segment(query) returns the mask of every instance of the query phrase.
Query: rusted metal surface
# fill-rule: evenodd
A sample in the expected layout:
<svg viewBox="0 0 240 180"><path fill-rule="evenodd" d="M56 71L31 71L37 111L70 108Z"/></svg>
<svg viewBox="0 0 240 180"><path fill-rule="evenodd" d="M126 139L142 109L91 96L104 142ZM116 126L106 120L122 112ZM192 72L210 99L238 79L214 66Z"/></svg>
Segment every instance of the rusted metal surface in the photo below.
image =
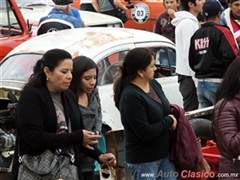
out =
<svg viewBox="0 0 240 180"><path fill-rule="evenodd" d="M117 28L80 28L76 29L70 29L62 31L58 31L50 33L43 34L43 35L32 38L20 46L15 48L8 56L17 53L23 53L36 52L43 53L52 48L52 47L64 49L71 53L73 57L84 54L99 54L102 50L106 50L106 47L111 47L131 42L161 42L165 42L173 44L170 40L153 33L131 29Z"/></svg>
<svg viewBox="0 0 240 180"><path fill-rule="evenodd" d="M107 152L113 153L116 156L117 162L115 167L110 167L105 165L101 166L100 175L101 179L114 180L129 180L131 179L128 173L128 170L126 164L124 150L124 131L122 130L119 130L115 131L109 131L105 133L105 137L107 146Z"/></svg>
<svg viewBox="0 0 240 180"><path fill-rule="evenodd" d="M188 119L190 120L194 118L204 117L208 116L212 116L211 115L213 111L214 106L210 106L212 107L208 107L195 110L186 112L185 114Z"/></svg>

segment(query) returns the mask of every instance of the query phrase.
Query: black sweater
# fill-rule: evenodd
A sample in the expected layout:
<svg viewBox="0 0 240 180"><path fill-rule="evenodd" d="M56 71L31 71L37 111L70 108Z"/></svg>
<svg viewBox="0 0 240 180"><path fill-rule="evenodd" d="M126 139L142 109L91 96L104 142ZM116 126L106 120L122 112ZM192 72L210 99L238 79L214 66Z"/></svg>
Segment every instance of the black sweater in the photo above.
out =
<svg viewBox="0 0 240 180"><path fill-rule="evenodd" d="M49 149L53 151L55 149L63 146L74 145L75 155L76 159L75 163L79 168L79 175L81 180L81 170L80 166L81 162L80 155L80 151L91 157L97 159L100 154L103 154L96 147L94 151L86 149L85 147L81 146L83 139L83 133L81 129L83 129L82 116L80 111L78 105L76 98L73 93L69 89L61 93L62 101L64 109L66 120L70 119L72 129L72 133L64 134L57 134L57 119L56 114L55 107L50 94L46 86L43 87L29 87L24 90L19 100L17 107L17 112L16 119L18 136L16 145L15 149L13 169L12 175L12 179L16 180L17 176L19 163L18 162L18 154L19 138L20 140L20 154L23 155L24 154L37 155L41 154L44 150Z"/></svg>
<svg viewBox="0 0 240 180"><path fill-rule="evenodd" d="M124 127L125 137L125 145L126 161L129 163L141 163L154 161L163 158L167 157L170 151L172 133L169 129L173 123L173 119L168 115L170 111L170 106L168 101L164 94L160 85L156 80L151 80L150 84L157 94L162 102L161 104L155 100L137 86L133 84L130 84L126 86L121 95L119 107L120 110L122 123Z"/></svg>

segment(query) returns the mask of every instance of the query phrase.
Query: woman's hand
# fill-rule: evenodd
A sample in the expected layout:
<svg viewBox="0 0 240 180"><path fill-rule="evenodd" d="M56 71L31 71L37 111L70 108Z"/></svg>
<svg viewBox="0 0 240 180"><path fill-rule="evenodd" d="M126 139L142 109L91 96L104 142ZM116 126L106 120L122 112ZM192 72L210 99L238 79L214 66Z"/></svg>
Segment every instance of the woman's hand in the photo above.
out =
<svg viewBox="0 0 240 180"><path fill-rule="evenodd" d="M169 116L173 119L173 123L171 127L170 126L170 130L175 130L177 126L177 122L176 117L172 114L167 115Z"/></svg>
<svg viewBox="0 0 240 180"><path fill-rule="evenodd" d="M111 153L105 153L107 154L102 154L99 156L99 160L104 164L106 164L110 166L115 166L116 164L116 160L115 156Z"/></svg>
<svg viewBox="0 0 240 180"><path fill-rule="evenodd" d="M91 150L93 150L95 149L91 146L89 145L93 145L98 143L98 139L102 137L99 135L94 135L94 133L90 131L85 130L81 130L83 131L83 141L82 145L87 148Z"/></svg>

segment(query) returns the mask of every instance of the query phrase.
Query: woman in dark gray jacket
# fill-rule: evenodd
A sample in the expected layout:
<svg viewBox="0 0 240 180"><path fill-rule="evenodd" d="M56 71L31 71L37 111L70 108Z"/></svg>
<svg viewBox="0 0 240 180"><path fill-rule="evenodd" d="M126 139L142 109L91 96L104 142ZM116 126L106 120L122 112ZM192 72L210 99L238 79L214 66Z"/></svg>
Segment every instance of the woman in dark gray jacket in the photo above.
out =
<svg viewBox="0 0 240 180"><path fill-rule="evenodd" d="M89 58L85 56L78 56L73 59L73 79L71 83L70 88L76 96L77 100L78 100L79 108L82 114L83 118L83 123L86 130L93 132L98 135L100 135L102 127L102 116L100 100L98 90L97 88L98 68L94 61ZM94 160L82 153L82 169L83 175L85 180L94 180Z"/></svg>

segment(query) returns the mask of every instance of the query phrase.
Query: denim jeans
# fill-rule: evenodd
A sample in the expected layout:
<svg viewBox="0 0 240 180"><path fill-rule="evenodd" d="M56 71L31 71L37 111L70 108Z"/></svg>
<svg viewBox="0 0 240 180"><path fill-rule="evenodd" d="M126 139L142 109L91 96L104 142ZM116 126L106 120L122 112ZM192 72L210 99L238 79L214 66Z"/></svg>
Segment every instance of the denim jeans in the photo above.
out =
<svg viewBox="0 0 240 180"><path fill-rule="evenodd" d="M208 107L214 105L215 105L216 101L216 99L215 97L217 89L219 85L219 83L209 82L198 82L197 91L198 100L200 104L201 108Z"/></svg>
<svg viewBox="0 0 240 180"><path fill-rule="evenodd" d="M155 161L151 162L135 164L132 164L128 163L128 167L130 171L130 174L133 180L176 180L178 175L176 171L175 172L175 167L174 163L169 160L169 155L168 157Z"/></svg>
<svg viewBox="0 0 240 180"><path fill-rule="evenodd" d="M163 66L169 67L169 62L168 57L167 50L162 49L160 52L160 65Z"/></svg>

